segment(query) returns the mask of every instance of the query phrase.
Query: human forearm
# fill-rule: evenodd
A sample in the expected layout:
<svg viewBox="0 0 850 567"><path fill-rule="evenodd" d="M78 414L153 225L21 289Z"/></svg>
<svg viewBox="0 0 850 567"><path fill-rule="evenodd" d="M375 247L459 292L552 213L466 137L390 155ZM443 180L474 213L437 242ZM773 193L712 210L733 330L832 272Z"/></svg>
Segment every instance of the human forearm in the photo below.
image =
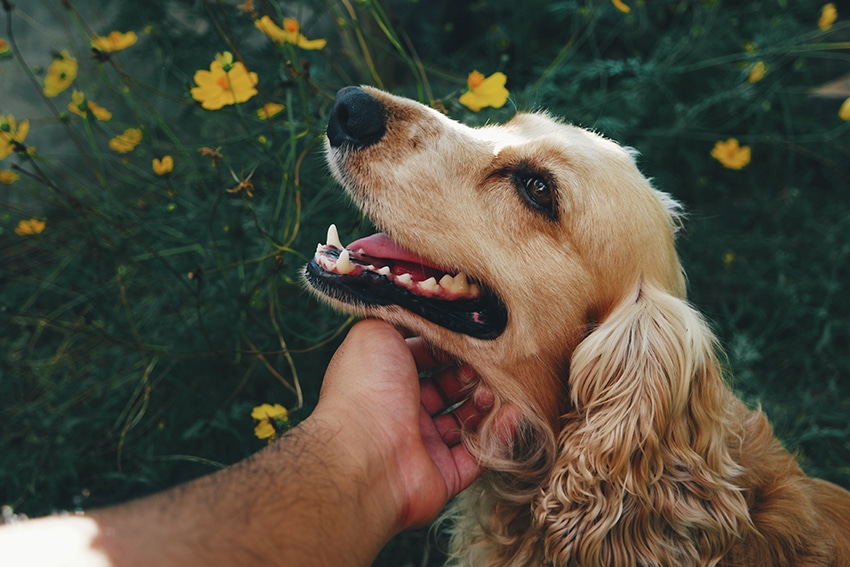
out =
<svg viewBox="0 0 850 567"><path fill-rule="evenodd" d="M391 534L391 522L383 500L373 493L372 463L360 462L353 453L347 454L339 447L338 427L315 415L286 437L238 465L150 498L92 514L101 529L103 549L116 565L272 565L368 565Z"/></svg>
<svg viewBox="0 0 850 567"><path fill-rule="evenodd" d="M381 463L345 448L345 435L334 422L314 416L280 441L235 466L156 495L114 507L94 511L82 516L60 516L30 521L0 530L0 546L6 558L16 558L16 549L30 565L149 566L283 565L296 566L369 565L384 543L393 535L396 520L392 505L380 479Z"/></svg>

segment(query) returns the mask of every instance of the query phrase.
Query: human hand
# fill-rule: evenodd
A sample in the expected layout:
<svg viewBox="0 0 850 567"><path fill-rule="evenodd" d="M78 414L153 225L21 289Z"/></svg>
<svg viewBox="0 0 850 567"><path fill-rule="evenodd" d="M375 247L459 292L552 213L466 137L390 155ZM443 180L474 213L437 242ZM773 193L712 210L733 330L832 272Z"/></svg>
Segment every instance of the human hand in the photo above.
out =
<svg viewBox="0 0 850 567"><path fill-rule="evenodd" d="M375 458L383 464L383 507L395 513L394 526L395 532L426 523L435 517L448 501L474 481L482 471L475 458L461 442L460 427L474 429L493 405L493 394L481 385L471 368L464 366L450 366L419 382L418 372L437 369L441 364L421 338L404 339L390 324L376 320L365 320L354 326L332 360L326 373L320 401L313 416L340 422L340 434L348 451L377 451ZM451 413L440 413L471 394L469 398ZM509 422L512 405L503 409Z"/></svg>

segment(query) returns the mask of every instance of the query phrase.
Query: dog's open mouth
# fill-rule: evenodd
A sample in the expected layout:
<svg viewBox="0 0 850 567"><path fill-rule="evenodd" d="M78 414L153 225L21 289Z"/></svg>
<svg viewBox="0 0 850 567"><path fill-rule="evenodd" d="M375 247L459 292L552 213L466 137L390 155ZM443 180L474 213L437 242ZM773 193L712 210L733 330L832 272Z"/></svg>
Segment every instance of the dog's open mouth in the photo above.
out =
<svg viewBox="0 0 850 567"><path fill-rule="evenodd" d="M462 272L452 272L434 264L399 246L382 233L358 240L345 247L341 243L335 226L331 225L328 231L327 243L318 245L315 255L304 271L307 279L314 288L332 298L352 305L377 306L397 305L442 327L480 339L496 339L504 330L507 323L507 312L501 300L485 286L469 278Z"/></svg>

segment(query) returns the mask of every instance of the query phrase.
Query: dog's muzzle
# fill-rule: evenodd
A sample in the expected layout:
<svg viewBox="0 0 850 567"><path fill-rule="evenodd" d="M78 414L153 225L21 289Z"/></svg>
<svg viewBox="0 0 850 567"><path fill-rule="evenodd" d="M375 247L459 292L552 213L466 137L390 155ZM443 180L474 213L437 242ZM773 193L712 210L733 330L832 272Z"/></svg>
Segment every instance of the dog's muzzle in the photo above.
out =
<svg viewBox="0 0 850 567"><path fill-rule="evenodd" d="M385 109L383 104L377 99L359 87L346 87L338 91L327 127L327 137L332 147L350 146L356 148L364 148L377 142L385 135Z"/></svg>

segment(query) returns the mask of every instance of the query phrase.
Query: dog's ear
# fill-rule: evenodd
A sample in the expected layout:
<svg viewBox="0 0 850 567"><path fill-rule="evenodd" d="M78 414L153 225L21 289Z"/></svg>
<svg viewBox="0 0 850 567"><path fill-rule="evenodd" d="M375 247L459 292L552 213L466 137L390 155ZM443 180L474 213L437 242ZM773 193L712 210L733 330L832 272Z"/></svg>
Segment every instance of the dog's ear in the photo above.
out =
<svg viewBox="0 0 850 567"><path fill-rule="evenodd" d="M750 525L747 507L735 480L742 472L730 456L721 424L728 419L728 391L724 384L715 349L717 342L704 321L686 302L642 281L631 295L619 305L579 345L572 356L569 380L572 408L563 418L556 466L533 508L537 525L545 534L545 557L554 564L597 565L707 565L719 558Z"/></svg>

